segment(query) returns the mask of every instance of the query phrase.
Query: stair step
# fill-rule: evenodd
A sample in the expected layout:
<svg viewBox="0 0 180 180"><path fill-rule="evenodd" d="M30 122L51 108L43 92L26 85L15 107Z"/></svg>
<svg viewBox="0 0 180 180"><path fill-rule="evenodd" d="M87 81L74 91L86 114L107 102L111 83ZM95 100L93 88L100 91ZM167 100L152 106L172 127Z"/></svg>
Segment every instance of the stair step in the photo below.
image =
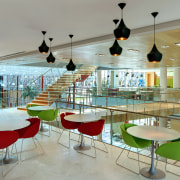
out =
<svg viewBox="0 0 180 180"><path fill-rule="evenodd" d="M17 107L17 110L27 111L26 107Z"/></svg>
<svg viewBox="0 0 180 180"><path fill-rule="evenodd" d="M52 103L52 101L46 100L39 100L36 99L31 101L33 103Z"/></svg>
<svg viewBox="0 0 180 180"><path fill-rule="evenodd" d="M32 100L32 103L39 105L47 106L52 104L52 102L45 102L36 100Z"/></svg>
<svg viewBox="0 0 180 180"><path fill-rule="evenodd" d="M39 94L39 98L40 97L48 98L48 94Z"/></svg>
<svg viewBox="0 0 180 180"><path fill-rule="evenodd" d="M35 97L35 100L45 100L49 97Z"/></svg>

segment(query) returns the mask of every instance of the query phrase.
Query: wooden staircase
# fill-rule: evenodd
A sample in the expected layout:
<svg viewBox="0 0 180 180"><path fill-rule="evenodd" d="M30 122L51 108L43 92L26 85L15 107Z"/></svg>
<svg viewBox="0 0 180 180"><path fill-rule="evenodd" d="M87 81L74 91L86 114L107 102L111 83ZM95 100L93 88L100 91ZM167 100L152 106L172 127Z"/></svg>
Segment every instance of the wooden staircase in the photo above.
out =
<svg viewBox="0 0 180 180"><path fill-rule="evenodd" d="M78 82L78 78L79 80L81 77L81 75L89 75L85 77L87 78L90 75L95 71L97 67L95 66L82 65L81 68L76 71L76 73L72 74L63 74L56 82L51 85L37 97L28 104L36 104L44 106L50 105L58 99L60 98L61 94L63 94L74 82ZM85 79L86 78L82 79L85 80Z"/></svg>

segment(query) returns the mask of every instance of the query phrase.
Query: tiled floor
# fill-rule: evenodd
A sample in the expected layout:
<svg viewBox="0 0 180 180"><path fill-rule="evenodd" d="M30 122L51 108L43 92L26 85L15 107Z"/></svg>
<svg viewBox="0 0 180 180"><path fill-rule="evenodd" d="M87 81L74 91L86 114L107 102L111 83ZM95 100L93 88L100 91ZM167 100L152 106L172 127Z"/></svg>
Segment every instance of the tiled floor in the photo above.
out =
<svg viewBox="0 0 180 180"><path fill-rule="evenodd" d="M118 180L122 179L127 180L143 180L147 179L139 175L134 174L121 167L116 165L115 161L122 149L110 145L106 145L110 153L105 153L101 151L97 150L97 158L91 158L77 152L73 149L73 145L78 143L75 141L71 141L71 148L69 149L66 148L57 143L57 141L59 134L52 131L51 137L49 137L38 134L37 137L44 149L45 153L42 155L32 159L23 162L19 164L3 178L0 173L0 180L61 180L59 179L66 180ZM18 111L14 109L10 110L1 110L0 112L1 116L0 117L5 119L10 118L26 118L28 117L25 111ZM137 162L126 158L127 153L125 152L122 157L121 162L128 167L134 170L138 170ZM23 154L23 158L27 158L31 155L36 155L34 154L40 153L40 149L37 149L32 152L27 152ZM179 177L167 173L165 179L170 180L179 180ZM25 144L25 148L33 147L33 142L29 140ZM68 136L66 132L62 138L63 143L67 143ZM164 170L164 163L159 163L159 168ZM172 168L173 171L179 172L179 168ZM20 150L20 142L18 142L18 150ZM141 167L148 166L141 163ZM72 133L75 139L79 138ZM7 170L11 167L6 166L5 170ZM88 139L86 139L86 143L89 143ZM92 153L92 149L91 151L86 153ZM145 160L151 162L147 158ZM131 154L132 157L136 155ZM1 166L0 169L1 172Z"/></svg>

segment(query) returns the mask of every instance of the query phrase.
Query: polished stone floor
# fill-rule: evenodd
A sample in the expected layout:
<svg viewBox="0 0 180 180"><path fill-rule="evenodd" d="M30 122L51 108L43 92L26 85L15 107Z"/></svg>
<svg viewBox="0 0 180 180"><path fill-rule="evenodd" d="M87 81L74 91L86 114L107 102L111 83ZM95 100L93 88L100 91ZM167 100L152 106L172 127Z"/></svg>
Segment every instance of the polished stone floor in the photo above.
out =
<svg viewBox="0 0 180 180"><path fill-rule="evenodd" d="M59 136L57 132L52 131L50 137L38 134L37 136L45 152L44 154L24 161L18 164L4 177L0 174L0 180L60 180L58 179L67 180L118 180L122 179L127 180L143 180L147 179L141 176L142 175L137 175L119 166L117 166L115 162L117 157L122 150L121 148L115 147L107 144L107 146L109 153L105 153L97 149L97 158L92 158L77 152L72 148L77 142L72 140L70 150L61 145L56 142ZM25 111L18 111L15 109L8 110L0 110L1 118L5 119L10 118L29 118ZM127 151L125 151L122 157L119 161L125 166L135 171L138 171L138 166L137 162L131 159L127 159ZM23 153L22 158L28 158L32 156L37 155L41 152L39 147L36 149L31 151L27 151ZM166 173L166 180L179 180L179 177L168 173ZM25 150L34 146L33 142L30 140L26 140L28 141L24 141ZM62 143L67 144L68 137L68 133L66 131L62 137ZM158 168L164 170L164 164L165 163L161 162L158 164ZM139 157L146 162L150 162L149 158L143 156ZM172 171L179 172L180 168L171 167ZM71 133L73 139L78 139L78 135ZM6 165L5 170L7 172L12 165ZM20 151L20 140L17 144L18 151ZM150 166L141 162L141 167ZM92 150L85 152L89 154L93 153L93 148ZM86 137L86 143L90 143L89 139ZM101 148L104 147L99 143L96 144ZM136 157L136 154L131 153L130 156ZM1 172L2 167L0 167L0 172Z"/></svg>

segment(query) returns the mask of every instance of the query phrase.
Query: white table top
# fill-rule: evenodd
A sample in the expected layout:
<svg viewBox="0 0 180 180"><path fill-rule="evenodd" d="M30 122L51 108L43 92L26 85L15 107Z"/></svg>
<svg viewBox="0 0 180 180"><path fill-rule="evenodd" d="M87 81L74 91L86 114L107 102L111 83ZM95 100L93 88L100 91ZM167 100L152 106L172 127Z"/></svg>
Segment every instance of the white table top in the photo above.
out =
<svg viewBox="0 0 180 180"><path fill-rule="evenodd" d="M16 130L17 129L23 128L29 125L30 123L31 122L24 120L26 119L22 120L17 118L16 120L16 118L12 119L14 118L10 119L5 119L5 120L1 118L0 121L0 131Z"/></svg>
<svg viewBox="0 0 180 180"><path fill-rule="evenodd" d="M127 132L131 135L140 138L148 140L161 141L169 141L174 140L180 138L180 133L172 129L169 129L164 127L148 126L134 126L129 128L128 127Z"/></svg>
<svg viewBox="0 0 180 180"><path fill-rule="evenodd" d="M74 122L91 122L96 121L101 119L101 116L93 114L74 114L72 115L68 115L64 117L65 119L66 120Z"/></svg>
<svg viewBox="0 0 180 180"><path fill-rule="evenodd" d="M28 107L29 110L32 110L41 111L54 109L56 108L53 106L31 106L33 107Z"/></svg>

